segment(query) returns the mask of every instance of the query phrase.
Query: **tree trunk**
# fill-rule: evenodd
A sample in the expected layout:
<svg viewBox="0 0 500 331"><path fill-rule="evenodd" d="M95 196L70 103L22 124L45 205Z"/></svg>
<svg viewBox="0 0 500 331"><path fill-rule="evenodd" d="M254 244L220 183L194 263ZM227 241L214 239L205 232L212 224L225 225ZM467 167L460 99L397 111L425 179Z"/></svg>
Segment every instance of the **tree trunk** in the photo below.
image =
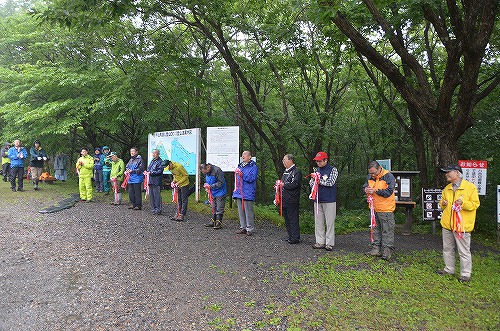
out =
<svg viewBox="0 0 500 331"><path fill-rule="evenodd" d="M430 22L446 53L445 58L435 58L441 61L439 65L435 64L433 68L443 68L442 72L437 73L441 78L441 84L430 85L429 76L436 75L436 71L429 73L410 49L401 42L403 36L396 36L397 27L384 17L384 11L377 7L383 4L372 0L362 0L372 20L383 32L383 38L387 41L405 69L405 75L403 75L398 64L393 62L394 57L386 57L386 53L393 53L385 49L384 55L374 47L374 43L366 38L340 10L331 20L351 41L355 49L389 79L407 103L410 111L419 118L431 137L435 177L434 181L435 185L444 183L444 179L439 169L451 163L456 163L458 158L457 141L460 137L471 125L472 110L479 100L489 94L499 81L497 73L486 79L490 83L480 91L477 83L481 64L494 27L498 4L498 0L482 0L461 2L461 7L454 1L441 2L441 6L447 6L447 11L441 10L439 5L433 6L424 2L419 10L425 19ZM401 14L399 7L392 14ZM425 66L432 62L427 59Z"/></svg>
<svg viewBox="0 0 500 331"><path fill-rule="evenodd" d="M431 144L434 157L434 163L433 161L434 171L434 187L441 188L445 186L446 182L443 172L440 170L441 168L451 164L457 163L458 159L458 155L457 140L449 134L445 132L443 134L442 131L439 135L437 134L432 135Z"/></svg>

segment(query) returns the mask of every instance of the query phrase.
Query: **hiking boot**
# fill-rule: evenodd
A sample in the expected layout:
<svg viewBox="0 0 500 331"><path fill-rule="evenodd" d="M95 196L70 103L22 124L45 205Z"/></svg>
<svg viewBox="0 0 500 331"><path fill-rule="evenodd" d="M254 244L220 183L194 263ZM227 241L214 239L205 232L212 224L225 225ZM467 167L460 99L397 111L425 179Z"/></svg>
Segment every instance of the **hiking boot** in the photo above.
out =
<svg viewBox="0 0 500 331"><path fill-rule="evenodd" d="M246 229L241 229L237 231L236 234L246 234L247 233Z"/></svg>
<svg viewBox="0 0 500 331"><path fill-rule="evenodd" d="M325 248L325 245L323 244L316 243L311 246L315 249L321 249Z"/></svg>
<svg viewBox="0 0 500 331"><path fill-rule="evenodd" d="M384 246L383 251L382 259L386 260L390 260L392 255L392 249L389 247L385 247Z"/></svg>
<svg viewBox="0 0 500 331"><path fill-rule="evenodd" d="M213 227L215 226L215 222L214 219L210 219L210 221L204 225L206 226L204 227Z"/></svg>
<svg viewBox="0 0 500 331"><path fill-rule="evenodd" d="M222 227L222 221L218 220L216 220L214 225L213 228L216 229L221 229Z"/></svg>
<svg viewBox="0 0 500 331"><path fill-rule="evenodd" d="M369 256L374 256L379 257L381 256L380 249L380 247L378 246L373 245L370 251L369 251L365 254Z"/></svg>

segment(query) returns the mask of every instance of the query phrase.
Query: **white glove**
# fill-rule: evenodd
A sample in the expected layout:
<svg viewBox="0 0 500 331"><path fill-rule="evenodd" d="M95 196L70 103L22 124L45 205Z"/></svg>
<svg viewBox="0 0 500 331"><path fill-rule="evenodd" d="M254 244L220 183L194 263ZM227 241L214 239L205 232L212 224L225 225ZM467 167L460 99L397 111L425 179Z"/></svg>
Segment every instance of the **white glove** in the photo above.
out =
<svg viewBox="0 0 500 331"><path fill-rule="evenodd" d="M38 160L42 160L42 157L37 157Z"/></svg>
<svg viewBox="0 0 500 331"><path fill-rule="evenodd" d="M43 157L43 160L46 161L47 159L47 157Z"/></svg>

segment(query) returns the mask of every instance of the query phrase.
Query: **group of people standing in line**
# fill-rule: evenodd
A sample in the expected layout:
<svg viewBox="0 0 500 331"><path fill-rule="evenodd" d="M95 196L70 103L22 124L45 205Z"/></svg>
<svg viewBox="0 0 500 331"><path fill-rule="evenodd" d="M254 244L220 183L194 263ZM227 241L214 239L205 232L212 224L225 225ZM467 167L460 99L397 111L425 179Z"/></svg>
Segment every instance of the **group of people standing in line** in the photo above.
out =
<svg viewBox="0 0 500 331"><path fill-rule="evenodd" d="M45 163L49 160L48 156L45 150L41 145L40 140L35 140L28 153L27 149L21 145L21 140L17 139L12 144L6 141L0 152L2 160L2 168L3 182L11 182L11 190L14 192L18 191L20 192L24 191L25 161L29 159L29 169L27 177L31 178L35 192L39 190L39 184ZM67 178L67 172L66 168L68 160L67 156L63 153L59 153L55 158L53 163L55 172L55 178L64 182Z"/></svg>
<svg viewBox="0 0 500 331"><path fill-rule="evenodd" d="M193 191L189 186L189 176L182 164L169 160L162 160L158 149L153 149L151 162L146 166L136 147L130 148L130 159L126 165L108 146L94 149L94 155L90 156L86 148L81 148L81 155L76 164L79 181L80 201L91 202L93 197L92 177L94 179L97 192L114 193L113 205L122 205L122 188L128 188L130 203L129 209L142 210L142 193L145 189L150 199L151 213L162 214L161 189L164 170L169 170L173 176L171 185L178 212L170 219L184 222L187 211L188 197ZM463 178L462 170L456 163L442 169L449 183L443 191L440 206L443 212L441 219L445 268L436 272L441 275L455 275L455 246L460 256L460 282L469 282L472 270L472 262L470 248L471 232L474 228L476 211L480 204L476 186ZM371 248L366 254L390 260L394 249L395 177L376 161L370 161L367 167L368 174L363 188L370 210L370 226ZM314 202L315 238L314 249L333 250L335 243L335 228L338 169L330 164L327 153L320 151L313 158L317 166L309 176L310 197ZM17 138L12 146L7 142L1 150L3 181L10 180L12 191L23 191L24 162L28 157L34 189L38 190L38 179L48 158L39 141L35 140L29 154ZM285 154L282 161L286 170L275 186L280 195L280 204L288 235L284 240L291 245L300 243L299 208L303 175L296 166L293 155ZM231 197L236 200L240 224L237 234L252 236L255 230L254 206L258 169L250 151L244 151L235 172L235 188ZM199 170L205 175L204 187L207 192L212 211L211 219L204 225L219 230L222 226L227 190L225 177L220 167L209 163L200 164ZM65 181L67 156L61 154L56 157L54 164L57 179Z"/></svg>

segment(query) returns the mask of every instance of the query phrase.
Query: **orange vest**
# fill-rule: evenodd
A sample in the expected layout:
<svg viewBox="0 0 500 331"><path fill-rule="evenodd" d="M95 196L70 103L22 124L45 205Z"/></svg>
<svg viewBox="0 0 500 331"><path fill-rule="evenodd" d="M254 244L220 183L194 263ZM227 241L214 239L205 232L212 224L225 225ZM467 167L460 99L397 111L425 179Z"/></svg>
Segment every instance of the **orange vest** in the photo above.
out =
<svg viewBox="0 0 500 331"><path fill-rule="evenodd" d="M374 206L375 212L392 212L396 209L396 204L394 192L395 179L393 175L387 170L383 169L381 173L374 178L370 174L367 180L367 186L374 188L378 191L381 190L388 190L386 189L392 190L389 197L385 197L377 193L377 192L373 194L374 202Z"/></svg>

